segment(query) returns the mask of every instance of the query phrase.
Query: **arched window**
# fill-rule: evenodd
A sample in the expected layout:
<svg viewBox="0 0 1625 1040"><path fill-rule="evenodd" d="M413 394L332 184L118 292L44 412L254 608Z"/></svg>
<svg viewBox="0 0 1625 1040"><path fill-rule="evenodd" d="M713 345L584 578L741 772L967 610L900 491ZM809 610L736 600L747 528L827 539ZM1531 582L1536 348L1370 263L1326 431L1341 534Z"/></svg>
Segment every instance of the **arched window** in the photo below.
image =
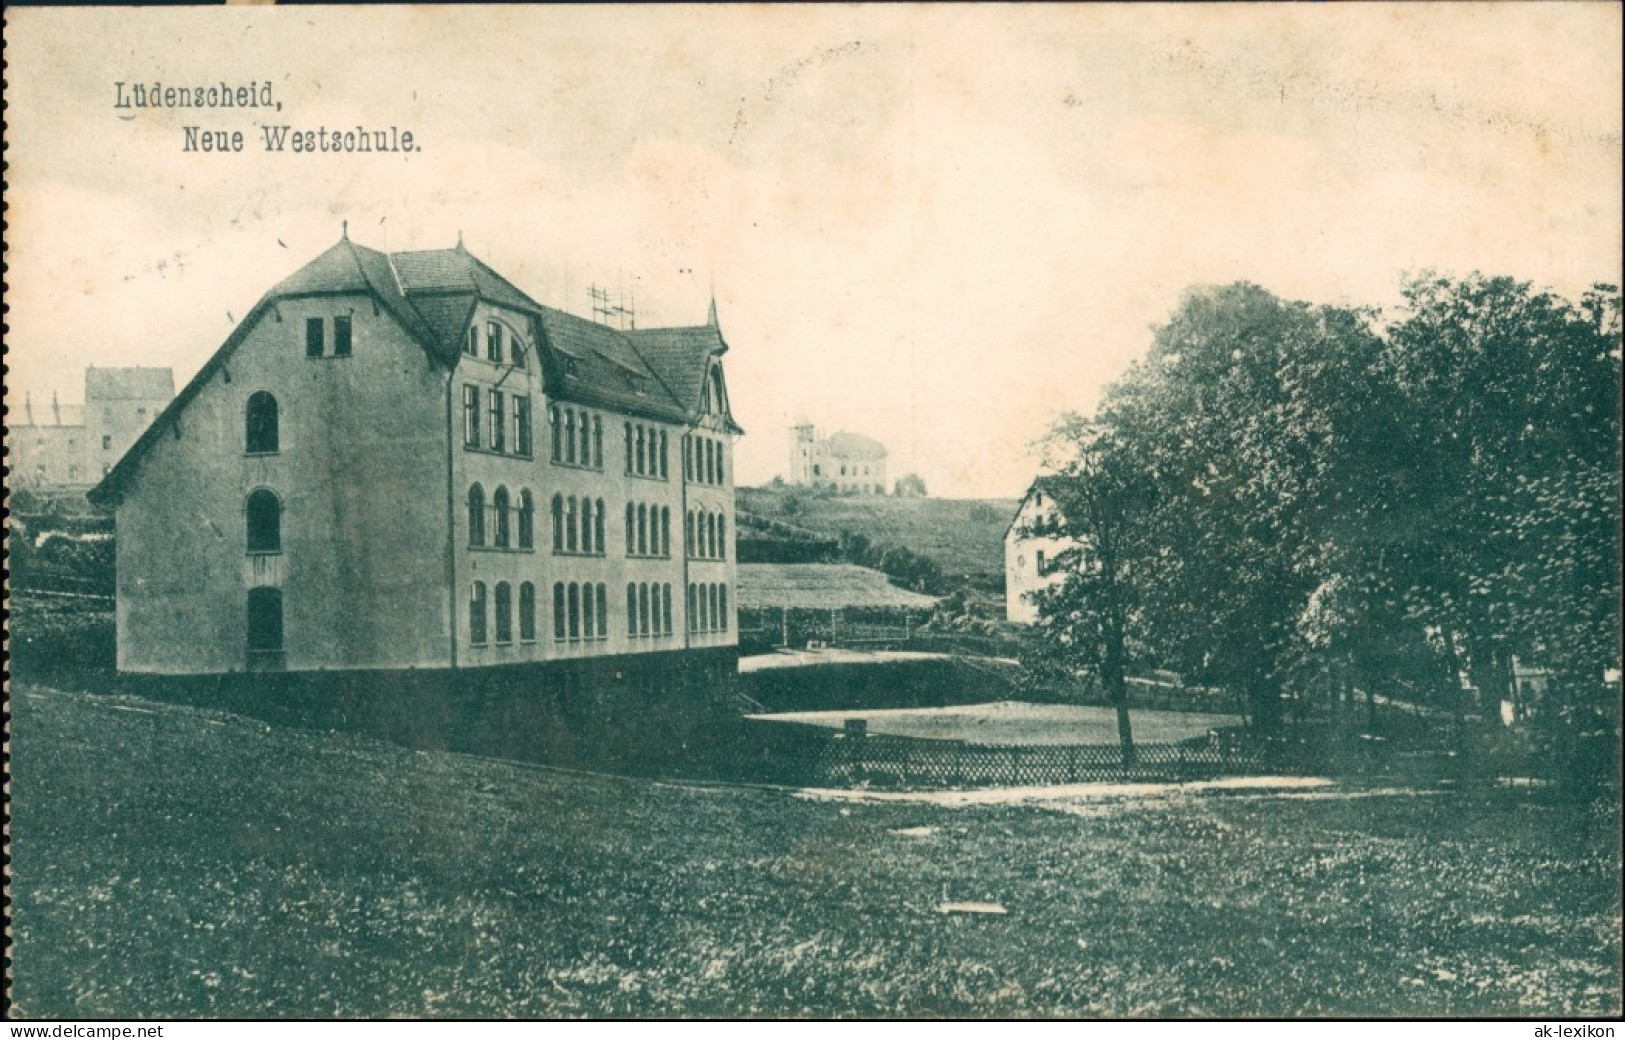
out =
<svg viewBox="0 0 1625 1040"><path fill-rule="evenodd" d="M503 327L495 322L487 322L487 359L493 362L501 363L503 359Z"/></svg>
<svg viewBox="0 0 1625 1040"><path fill-rule="evenodd" d="M686 605L685 616L686 622L685 627L688 632L692 633L697 631L697 621L695 587L694 583L688 583L686 591Z"/></svg>
<svg viewBox="0 0 1625 1040"><path fill-rule="evenodd" d="M475 581L471 587L469 606L469 621L470 643L474 645L484 645L487 641L487 592L484 582Z"/></svg>
<svg viewBox="0 0 1625 1040"><path fill-rule="evenodd" d="M650 633L650 619L648 585L640 582L638 589L639 611L639 634L646 636Z"/></svg>
<svg viewBox="0 0 1625 1040"><path fill-rule="evenodd" d="M627 598L627 629L629 637L635 637L637 633L637 599L635 583L628 583L626 590Z"/></svg>
<svg viewBox="0 0 1625 1040"><path fill-rule="evenodd" d="M635 553L636 538L635 507L633 503L628 502L625 511L625 530L626 552L629 556Z"/></svg>
<svg viewBox="0 0 1625 1040"><path fill-rule="evenodd" d="M709 587L709 616L711 620L711 629L715 631L721 628L719 605L719 584L712 583Z"/></svg>
<svg viewBox="0 0 1625 1040"><path fill-rule="evenodd" d="M597 624L592 584L584 584L582 588L583 636L588 639L595 637Z"/></svg>
<svg viewBox="0 0 1625 1040"><path fill-rule="evenodd" d="M599 583L596 587L596 595L597 613L599 620L598 636L602 638L607 637L608 633L607 612L607 586L603 583Z"/></svg>
<svg viewBox="0 0 1625 1040"><path fill-rule="evenodd" d="M590 466L592 457L592 440L591 429L588 414L583 412L580 417L580 425L579 429L580 441L579 461L584 466Z"/></svg>
<svg viewBox="0 0 1625 1040"><path fill-rule="evenodd" d="M669 507L662 507L660 528L661 554L669 557L671 552L670 520L671 516Z"/></svg>
<svg viewBox="0 0 1625 1040"><path fill-rule="evenodd" d="M552 535L552 547L555 552L562 552L564 547L563 534L563 500L562 495L556 493L552 500L551 507Z"/></svg>
<svg viewBox="0 0 1625 1040"><path fill-rule="evenodd" d="M566 596L564 583L555 583L553 590L553 628L555 641L563 641L566 636Z"/></svg>
<svg viewBox="0 0 1625 1040"><path fill-rule="evenodd" d="M685 555L692 557L695 555L694 546L694 526L695 513L691 510L685 514Z"/></svg>
<svg viewBox="0 0 1625 1040"><path fill-rule="evenodd" d="M498 548L508 548L510 544L510 518L509 511L510 503L508 491L504 486L499 486L492 496L491 507L493 522L493 545Z"/></svg>
<svg viewBox="0 0 1625 1040"><path fill-rule="evenodd" d="M476 482L469 488L467 500L468 525L470 546L483 546L485 542L485 497L483 487Z"/></svg>
<svg viewBox="0 0 1625 1040"><path fill-rule="evenodd" d="M573 582L568 585L568 628L569 636L572 640L580 638L580 622L581 618L580 603L580 588L577 583Z"/></svg>
<svg viewBox="0 0 1625 1040"><path fill-rule="evenodd" d="M634 473L634 452L633 429L631 422L626 422L624 428L625 458L625 469L628 474Z"/></svg>
<svg viewBox="0 0 1625 1040"><path fill-rule="evenodd" d="M593 465L601 470L603 466L603 425L600 417L594 415L593 422Z"/></svg>
<svg viewBox="0 0 1625 1040"><path fill-rule="evenodd" d="M565 416L564 436L565 442L565 461L573 465L577 460L576 421L576 413L574 409L566 409Z"/></svg>
<svg viewBox="0 0 1625 1040"><path fill-rule="evenodd" d="M719 485L724 484L726 481L724 470L724 457L723 446L720 442L716 445L715 458L716 479L715 482Z"/></svg>
<svg viewBox="0 0 1625 1040"><path fill-rule="evenodd" d="M498 582L495 587L495 643L505 644L512 642L512 598L510 585L505 582Z"/></svg>
<svg viewBox="0 0 1625 1040"><path fill-rule="evenodd" d="M665 430L661 430L658 435L658 466L659 476L663 479L667 478L669 465L668 452L668 436Z"/></svg>
<svg viewBox="0 0 1625 1040"><path fill-rule="evenodd" d="M580 528L580 547L582 552L592 552L592 502L590 498L583 497L581 501Z"/></svg>
<svg viewBox="0 0 1625 1040"><path fill-rule="evenodd" d="M714 446L711 440L705 439L703 444L704 460L704 482L710 484L715 483Z"/></svg>
<svg viewBox="0 0 1625 1040"><path fill-rule="evenodd" d="M562 443L562 435L560 410L555 404L549 407L549 414L551 445L551 459L555 462L561 461Z"/></svg>
<svg viewBox="0 0 1625 1040"><path fill-rule="evenodd" d="M692 472L693 474L691 455L692 437L689 435L685 435L681 445L681 449L683 460L683 476L684 480L692 480Z"/></svg>
<svg viewBox="0 0 1625 1040"><path fill-rule="evenodd" d="M279 424L278 403L273 395L265 391L257 391L249 397L246 405L245 428L246 452L250 454L270 454L279 452Z"/></svg>
<svg viewBox="0 0 1625 1040"><path fill-rule="evenodd" d="M246 648L250 656L279 654L284 648L282 590L270 587L256 587L247 591Z"/></svg>
<svg viewBox="0 0 1625 1040"><path fill-rule="evenodd" d="M572 494L566 501L565 534L565 547L568 552L576 552L578 548L577 498Z"/></svg>
<svg viewBox="0 0 1625 1040"><path fill-rule="evenodd" d="M646 454L645 433L645 428L641 424L636 427L636 445L635 449L636 473L641 474L645 473Z"/></svg>
<svg viewBox="0 0 1625 1040"><path fill-rule="evenodd" d="M716 514L707 514L707 549L709 558L717 558L717 533Z"/></svg>
<svg viewBox="0 0 1625 1040"><path fill-rule="evenodd" d="M520 493L518 515L518 547L522 549L532 549L534 545L534 506L532 494L528 489L522 489Z"/></svg>
<svg viewBox="0 0 1625 1040"><path fill-rule="evenodd" d="M719 599L719 617L721 630L727 632L729 627L728 606L728 593L726 584L718 585Z"/></svg>
<svg viewBox="0 0 1625 1040"><path fill-rule="evenodd" d="M637 508L637 551L643 555L648 555L648 510L646 504L639 504Z"/></svg>
<svg viewBox="0 0 1625 1040"><path fill-rule="evenodd" d="M531 642L535 640L536 632L536 616L535 589L533 583L525 582L520 585L518 605L519 629L519 637L522 642Z"/></svg>
<svg viewBox="0 0 1625 1040"><path fill-rule="evenodd" d="M599 497L596 501L594 516L595 551L602 555L605 551L605 530L606 526L605 515L605 505L603 499Z"/></svg>
<svg viewBox="0 0 1625 1040"><path fill-rule="evenodd" d="M719 514L717 519L718 541L718 559L726 559L727 555L726 530L726 520L725 515Z"/></svg>
<svg viewBox="0 0 1625 1040"><path fill-rule="evenodd" d="M281 530L282 506L276 494L268 489L260 488L252 492L246 500L247 551L251 553L272 553L281 551Z"/></svg>
<svg viewBox="0 0 1625 1040"><path fill-rule="evenodd" d="M672 608L672 593L670 583L662 585L662 597L663 631L665 635L670 636L673 631Z"/></svg>

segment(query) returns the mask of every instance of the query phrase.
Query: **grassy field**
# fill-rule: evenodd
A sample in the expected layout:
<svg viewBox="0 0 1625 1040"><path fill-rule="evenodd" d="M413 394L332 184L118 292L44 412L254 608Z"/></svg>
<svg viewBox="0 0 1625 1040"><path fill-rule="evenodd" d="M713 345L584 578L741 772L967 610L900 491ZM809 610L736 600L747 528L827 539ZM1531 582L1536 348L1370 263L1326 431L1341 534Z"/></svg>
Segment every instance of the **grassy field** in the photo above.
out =
<svg viewBox="0 0 1625 1040"><path fill-rule="evenodd" d="M792 523L834 538L846 530L867 536L872 542L900 545L935 559L946 577L1003 582L1003 537L1018 504L1013 500L969 500L875 496L816 495L803 490L765 487L736 489L737 507L770 519ZM801 505L799 511L787 511L786 502L792 498Z"/></svg>
<svg viewBox="0 0 1625 1040"><path fill-rule="evenodd" d="M1075 705L999 702L927 708L798 712L754 716L763 719L810 724L840 730L850 718L865 718L869 734L961 741L987 745L1112 745L1119 740L1115 709ZM1137 711L1130 712L1134 738L1141 743L1172 743L1206 735L1211 729L1240 726L1242 720L1238 716L1185 712Z"/></svg>
<svg viewBox="0 0 1625 1040"><path fill-rule="evenodd" d="M1620 823L1617 804L1590 809L1543 800L1538 792L1354 791L1187 793L1029 805L944 805L815 800L781 790L704 787L574 774L444 753L413 752L349 736L277 729L236 715L24 685L13 688L12 1015L42 1018L233 1016L809 1016L1599 1015L1620 1013ZM948 902L999 903L1005 915L941 913Z"/></svg>

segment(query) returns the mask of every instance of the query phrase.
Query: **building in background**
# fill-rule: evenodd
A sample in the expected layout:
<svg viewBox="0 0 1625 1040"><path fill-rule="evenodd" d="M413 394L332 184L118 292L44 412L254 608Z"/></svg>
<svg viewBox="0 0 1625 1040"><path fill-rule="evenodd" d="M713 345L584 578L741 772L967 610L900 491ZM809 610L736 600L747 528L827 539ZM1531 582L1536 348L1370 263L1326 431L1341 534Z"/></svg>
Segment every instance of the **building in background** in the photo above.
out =
<svg viewBox="0 0 1625 1040"><path fill-rule="evenodd" d="M861 434L840 431L820 439L813 424L803 423L791 428L790 483L801 486L834 488L841 491L877 494L885 494L887 489L887 450L881 443Z"/></svg>
<svg viewBox="0 0 1625 1040"><path fill-rule="evenodd" d="M509 668L539 689L592 692L613 681L655 691L673 688L672 671L718 673L736 663L733 444L742 431L732 418L720 360L728 348L714 318L700 326L622 331L540 305L462 247L385 254L346 237L271 289L90 496L117 511L117 662L121 671L155 674Z"/></svg>
<svg viewBox="0 0 1625 1040"><path fill-rule="evenodd" d="M1006 613L1009 622L1029 625L1037 622L1038 612L1034 597L1037 592L1065 581L1065 572L1055 569L1055 559L1077 544L1071 539L1038 532L1047 527L1061 524L1064 519L1053 493L1052 482L1041 476L1033 482L1020 504L1005 536Z"/></svg>
<svg viewBox="0 0 1625 1040"><path fill-rule="evenodd" d="M31 397L25 394L21 422L8 428L9 464L15 486L45 489L85 489L100 481L175 396L172 370L165 368L92 368L85 372L84 405L61 405L54 394L48 413L37 415Z"/></svg>

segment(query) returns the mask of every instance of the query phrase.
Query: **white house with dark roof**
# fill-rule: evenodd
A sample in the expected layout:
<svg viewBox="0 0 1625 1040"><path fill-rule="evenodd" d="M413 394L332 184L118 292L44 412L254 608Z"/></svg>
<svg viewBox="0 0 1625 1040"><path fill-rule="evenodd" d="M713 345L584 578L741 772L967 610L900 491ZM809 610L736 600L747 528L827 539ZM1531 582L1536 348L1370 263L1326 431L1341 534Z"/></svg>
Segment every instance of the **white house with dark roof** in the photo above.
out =
<svg viewBox="0 0 1625 1040"><path fill-rule="evenodd" d="M90 496L116 509L118 665L135 673L524 668L658 680L674 664L728 668L736 658L733 448L742 431L731 415L722 364L728 346L714 317L698 327L620 331L541 305L463 248L383 254L345 238L268 291Z"/></svg>
<svg viewBox="0 0 1625 1040"><path fill-rule="evenodd" d="M1064 514L1056 500L1054 482L1041 476L1032 483L1022 500L1005 534L1006 613L1008 622L1033 625L1038 619L1036 593L1065 581L1065 572L1056 569L1055 562L1059 555L1078 544L1073 539L1049 533L1064 523Z"/></svg>
<svg viewBox="0 0 1625 1040"><path fill-rule="evenodd" d="M850 492L884 494L887 490L887 449L879 442L862 434L840 431L820 439L813 424L801 423L791 428L790 459L790 483L801 486L828 487Z"/></svg>

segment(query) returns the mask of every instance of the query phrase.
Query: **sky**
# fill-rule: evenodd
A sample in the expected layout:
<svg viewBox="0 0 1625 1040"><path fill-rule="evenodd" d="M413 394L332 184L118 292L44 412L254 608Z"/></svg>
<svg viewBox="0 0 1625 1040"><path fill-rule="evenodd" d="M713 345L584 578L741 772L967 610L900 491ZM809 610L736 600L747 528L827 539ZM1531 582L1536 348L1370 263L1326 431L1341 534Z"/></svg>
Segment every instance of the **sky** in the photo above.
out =
<svg viewBox="0 0 1625 1040"><path fill-rule="evenodd" d="M891 473L920 472L934 495L1005 498L1021 493L1038 465L1034 443L1060 412L1091 409L1192 286L1249 280L1294 300L1391 306L1404 276L1422 271L1511 275L1568 295L1621 278L1621 6L1581 4L801 6L23 9L7 11L7 404L81 401L85 365L160 365L189 380L264 291L338 240L343 221L356 242L388 250L467 246L544 304L587 315L593 283L635 298L639 326L702 323L713 294L726 340L730 400L746 434L735 455L740 484L785 473L792 422L864 432L889 446ZM114 110L115 81L184 85L271 81L282 111ZM267 154L258 124L411 129L421 150L393 155ZM246 132L242 154L183 153L184 125Z"/></svg>

